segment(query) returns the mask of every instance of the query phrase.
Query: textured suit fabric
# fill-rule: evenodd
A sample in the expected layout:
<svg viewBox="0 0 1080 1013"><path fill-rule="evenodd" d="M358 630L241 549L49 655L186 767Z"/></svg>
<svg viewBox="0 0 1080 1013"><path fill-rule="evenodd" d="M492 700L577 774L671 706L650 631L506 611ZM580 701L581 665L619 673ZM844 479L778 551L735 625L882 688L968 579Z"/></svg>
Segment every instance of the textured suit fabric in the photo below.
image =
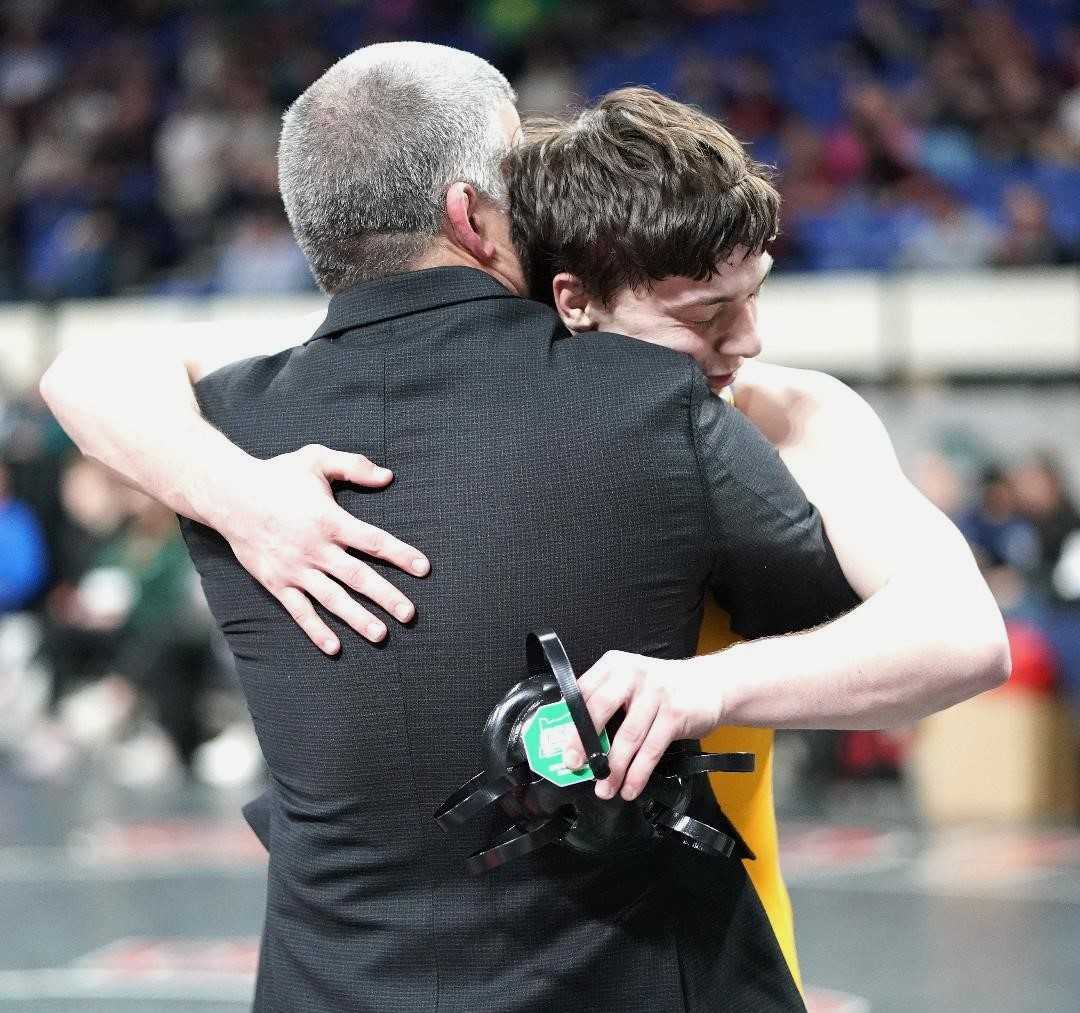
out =
<svg viewBox="0 0 1080 1013"><path fill-rule="evenodd" d="M428 579L388 573L417 604L418 618L374 647L331 618L344 650L332 659L315 650L273 599L239 566L221 536L193 522L182 525L209 601L232 651L273 781L261 831L269 847L268 898L256 998L257 1010L309 1011L770 1010L803 1008L743 866L671 844L615 863L552 848L474 880L463 871L462 858L506 826L494 813L463 834L446 837L431 818L447 795L480 767L479 733L489 709L525 673L525 632L548 625L561 635L579 673L612 648L674 658L693 654L704 594L711 585L741 633L760 635L811 626L854 604L816 515L770 447L739 413L711 396L700 371L687 356L615 334L569 335L549 308L512 296L482 271L442 268L371 282L334 298L317 334L300 348L226 367L197 384L204 415L247 452L266 458L313 442L365 454L395 470L394 483L378 493L342 484L334 492L342 506L425 550L433 565ZM704 780L695 811L717 821Z"/></svg>

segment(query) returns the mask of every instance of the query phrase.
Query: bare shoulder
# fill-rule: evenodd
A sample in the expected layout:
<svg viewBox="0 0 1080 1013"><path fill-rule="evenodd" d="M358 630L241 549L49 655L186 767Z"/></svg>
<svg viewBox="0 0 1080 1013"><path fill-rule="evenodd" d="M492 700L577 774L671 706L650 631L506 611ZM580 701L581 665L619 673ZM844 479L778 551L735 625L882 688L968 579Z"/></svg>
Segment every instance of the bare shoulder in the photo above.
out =
<svg viewBox="0 0 1080 1013"><path fill-rule="evenodd" d="M794 445L807 439L811 430L876 420L876 415L862 397L841 381L823 372L759 362L746 362L740 371L736 391L738 405L778 448Z"/></svg>
<svg viewBox="0 0 1080 1013"><path fill-rule="evenodd" d="M745 362L739 374L739 390L763 394L789 407L825 405L837 398L842 402L863 401L855 391L832 375L816 370L797 368L756 361Z"/></svg>

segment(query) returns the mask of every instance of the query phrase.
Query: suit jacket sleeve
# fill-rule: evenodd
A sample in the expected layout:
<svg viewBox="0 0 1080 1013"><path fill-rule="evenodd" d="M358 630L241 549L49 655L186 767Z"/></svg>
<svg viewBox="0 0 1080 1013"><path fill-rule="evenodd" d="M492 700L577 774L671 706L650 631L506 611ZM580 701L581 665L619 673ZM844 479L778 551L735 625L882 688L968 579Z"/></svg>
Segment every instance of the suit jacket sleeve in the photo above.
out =
<svg viewBox="0 0 1080 1013"><path fill-rule="evenodd" d="M709 516L713 555L710 585L720 605L730 613L732 630L747 638L799 631L827 622L857 605L860 600L847 582L824 530L818 511L808 500L772 446L742 413L710 393L703 377L695 377L691 401L693 435Z"/></svg>

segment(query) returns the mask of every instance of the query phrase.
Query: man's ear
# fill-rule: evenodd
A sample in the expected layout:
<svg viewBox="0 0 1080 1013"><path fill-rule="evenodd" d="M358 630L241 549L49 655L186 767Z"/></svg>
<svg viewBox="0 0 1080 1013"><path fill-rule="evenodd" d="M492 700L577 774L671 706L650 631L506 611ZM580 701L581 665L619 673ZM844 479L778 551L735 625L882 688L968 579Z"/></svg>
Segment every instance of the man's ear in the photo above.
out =
<svg viewBox="0 0 1080 1013"><path fill-rule="evenodd" d="M561 272L552 279L552 290L555 306L567 328L576 332L595 330L600 326L595 318L594 308L595 304L576 275L568 272Z"/></svg>
<svg viewBox="0 0 1080 1013"><path fill-rule="evenodd" d="M457 180L450 186L446 195L446 211L447 225L445 231L447 239L467 252L480 264L488 264L495 258L496 244L490 236L480 211L480 198L472 184Z"/></svg>

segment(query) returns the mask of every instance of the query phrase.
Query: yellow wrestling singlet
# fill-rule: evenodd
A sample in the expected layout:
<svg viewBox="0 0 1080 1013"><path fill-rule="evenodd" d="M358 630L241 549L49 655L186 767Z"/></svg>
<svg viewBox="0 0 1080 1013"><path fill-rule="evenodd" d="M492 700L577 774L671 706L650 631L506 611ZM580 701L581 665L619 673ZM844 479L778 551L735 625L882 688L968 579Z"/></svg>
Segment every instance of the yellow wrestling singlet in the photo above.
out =
<svg viewBox="0 0 1080 1013"><path fill-rule="evenodd" d="M792 905L780 870L772 778L774 730L765 728L721 727L701 741L705 752L750 751L757 756L753 775L716 773L709 775L714 793L723 811L735 826L757 859L745 862L750 878L761 900L794 979L801 992L802 984L795 945ZM730 630L729 616L707 595L697 650L698 655L713 653L741 639ZM729 403L734 403L729 387L722 394Z"/></svg>

